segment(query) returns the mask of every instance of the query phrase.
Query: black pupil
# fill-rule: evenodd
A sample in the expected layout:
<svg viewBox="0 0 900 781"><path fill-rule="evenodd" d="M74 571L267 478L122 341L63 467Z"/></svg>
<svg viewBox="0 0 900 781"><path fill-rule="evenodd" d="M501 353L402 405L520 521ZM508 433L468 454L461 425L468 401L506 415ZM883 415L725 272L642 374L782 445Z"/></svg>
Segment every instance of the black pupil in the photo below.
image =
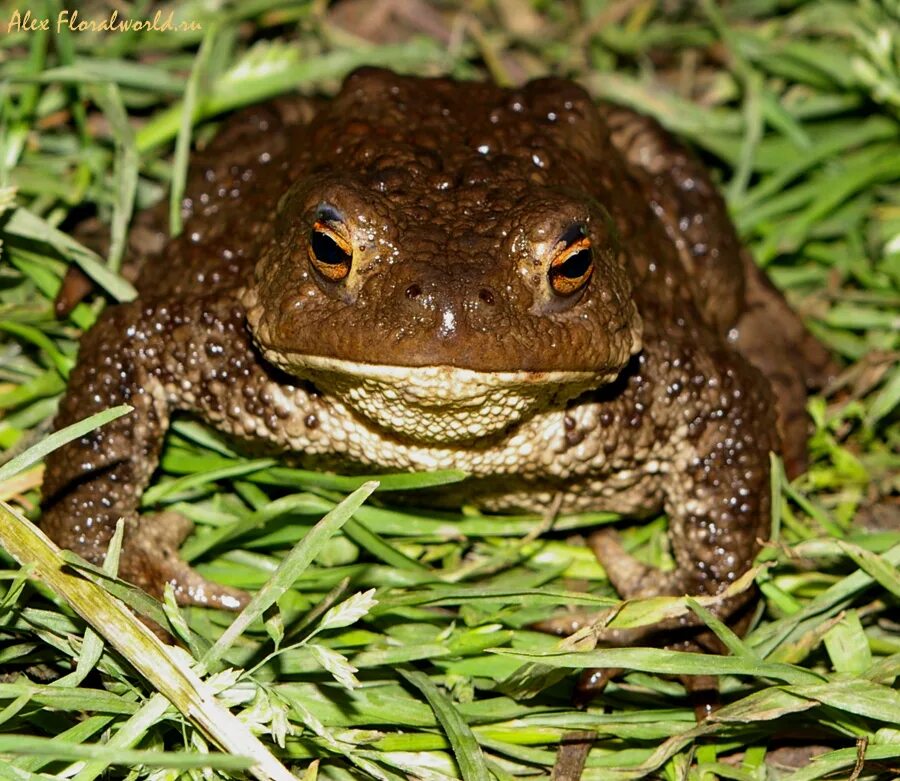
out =
<svg viewBox="0 0 900 781"><path fill-rule="evenodd" d="M561 264L555 267L554 271L557 276L562 276L571 279L577 279L583 276L588 270L591 264L592 260L591 252L590 248L584 248L568 258Z"/></svg>
<svg viewBox="0 0 900 781"><path fill-rule="evenodd" d="M349 256L332 237L318 230L313 230L311 237L311 246L316 257L320 262L331 265L337 265L346 263Z"/></svg>

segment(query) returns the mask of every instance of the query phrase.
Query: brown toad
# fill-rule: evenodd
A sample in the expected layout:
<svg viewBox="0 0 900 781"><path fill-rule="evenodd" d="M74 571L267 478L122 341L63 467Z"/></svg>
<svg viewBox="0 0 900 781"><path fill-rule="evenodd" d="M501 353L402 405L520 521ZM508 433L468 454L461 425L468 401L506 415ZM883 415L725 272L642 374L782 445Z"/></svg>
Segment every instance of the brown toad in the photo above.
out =
<svg viewBox="0 0 900 781"><path fill-rule="evenodd" d="M176 556L187 526L137 514L141 496L155 469L169 420L178 411L190 412L240 440L294 455L302 464L361 471L459 468L471 474L452 497L491 510L542 510L558 498L561 511L608 509L642 516L666 510L676 568L666 574L638 565L607 532L594 547L622 594L716 593L747 569L769 527L769 450L779 449L778 418L788 462L796 471L804 463L806 386L821 380L828 358L740 246L721 200L703 167L656 123L625 108L596 104L573 82L546 78L516 89L363 70L349 76L337 98L319 105L287 99L239 113L195 160L183 205L185 231L143 264L136 301L109 307L85 338L56 426L123 402L135 411L55 452L46 462L44 528L57 542L98 563L120 516L128 520L120 574L156 595L171 581L181 602L235 606L242 596L201 579Z"/></svg>

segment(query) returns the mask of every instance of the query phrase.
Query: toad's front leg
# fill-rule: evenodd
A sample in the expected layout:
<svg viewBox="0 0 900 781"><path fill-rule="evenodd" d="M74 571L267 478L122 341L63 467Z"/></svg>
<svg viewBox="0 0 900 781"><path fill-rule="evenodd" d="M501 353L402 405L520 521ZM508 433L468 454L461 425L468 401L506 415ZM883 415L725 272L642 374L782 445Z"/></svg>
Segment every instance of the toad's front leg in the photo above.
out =
<svg viewBox="0 0 900 781"><path fill-rule="evenodd" d="M644 412L653 418L655 428L669 430L668 442L660 442L651 452L668 455L660 460L662 497L670 522L669 539L676 566L667 573L646 565L627 554L614 530L604 529L591 536L590 544L616 590L625 598L665 595L718 595L748 569L768 528L770 507L769 478L769 451L777 448L774 401L760 374L739 356L725 348L692 352L672 349L671 341L661 354L657 343L641 357L641 370L662 380ZM653 636L657 642L681 650L723 650L717 638L708 631L696 632L697 616L690 614L653 625L628 629L598 629L597 638L605 644L633 645ZM742 635L751 614L741 609L753 598L750 590L721 602L713 611ZM684 676L683 681L693 697L698 720L708 717L716 688L713 680L703 676ZM585 670L577 689L579 699L586 701L599 693L620 670ZM571 632L583 624L581 620L544 624L548 630ZM623 400L626 413L631 410L636 379Z"/></svg>
<svg viewBox="0 0 900 781"><path fill-rule="evenodd" d="M659 595L717 595L749 568L758 550L759 540L767 535L770 519L769 451L778 449L775 402L761 374L735 353L722 346L708 355L698 351L692 356L647 356L666 368L654 405L656 415L668 419L669 443L660 445L668 454L661 462L665 477L661 482L665 509L669 517L669 541L676 565L673 571L665 572L643 565L625 553L616 534L606 529L591 537L591 545L614 586L626 598Z"/></svg>
<svg viewBox="0 0 900 781"><path fill-rule="evenodd" d="M178 547L191 528L190 522L173 512L138 516L141 496L156 468L171 413L177 409L193 409L203 404L227 403L216 397L230 389L236 392L250 370L258 372L238 308L204 301L166 305L138 301L109 308L82 340L78 362L56 420L58 429L117 404L130 404L134 411L68 444L51 454L45 463L43 528L54 541L96 564L101 563L119 517L126 521L119 576L158 597L167 583L173 584L179 602L237 609L246 602L246 593L206 581L178 557Z"/></svg>

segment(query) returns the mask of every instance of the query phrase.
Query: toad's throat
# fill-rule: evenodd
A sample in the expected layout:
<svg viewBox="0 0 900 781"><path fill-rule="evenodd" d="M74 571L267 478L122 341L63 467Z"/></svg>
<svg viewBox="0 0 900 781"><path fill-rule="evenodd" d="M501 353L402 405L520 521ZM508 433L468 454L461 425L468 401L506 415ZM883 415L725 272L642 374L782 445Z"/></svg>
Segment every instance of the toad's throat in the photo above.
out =
<svg viewBox="0 0 900 781"><path fill-rule="evenodd" d="M326 395L339 400L378 427L407 439L423 443L468 444L499 433L537 413L562 407L569 400L615 379L617 372L563 371L483 372L443 365L415 367L372 364L263 348L266 359L294 376L311 382Z"/></svg>

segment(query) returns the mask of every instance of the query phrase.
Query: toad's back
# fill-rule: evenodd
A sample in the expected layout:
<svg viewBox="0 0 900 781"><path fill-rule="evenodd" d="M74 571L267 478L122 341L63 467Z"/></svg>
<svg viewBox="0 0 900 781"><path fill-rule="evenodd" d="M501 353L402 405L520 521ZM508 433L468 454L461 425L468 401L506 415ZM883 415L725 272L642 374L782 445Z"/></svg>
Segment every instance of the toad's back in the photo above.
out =
<svg viewBox="0 0 900 781"><path fill-rule="evenodd" d="M190 295L243 285L275 227L278 203L292 185L309 177L349 182L388 203L393 232L402 237L404 259L450 267L481 253L492 254L504 235L515 228L517 209L524 204L521 219L533 218L535 189L546 188L546 209L553 209L554 191L572 191L594 197L610 217L635 278L656 288L655 297L690 294L700 313L720 331L733 324L743 306L744 275L738 242L721 201L705 177L695 177L696 162L649 119L612 105L596 105L581 88L570 82L547 78L518 89L504 89L491 84L405 78L375 70L356 72L334 100L316 105L304 99L284 99L252 108L232 119L207 148L194 158L183 204L184 231L138 281L142 295Z"/></svg>

